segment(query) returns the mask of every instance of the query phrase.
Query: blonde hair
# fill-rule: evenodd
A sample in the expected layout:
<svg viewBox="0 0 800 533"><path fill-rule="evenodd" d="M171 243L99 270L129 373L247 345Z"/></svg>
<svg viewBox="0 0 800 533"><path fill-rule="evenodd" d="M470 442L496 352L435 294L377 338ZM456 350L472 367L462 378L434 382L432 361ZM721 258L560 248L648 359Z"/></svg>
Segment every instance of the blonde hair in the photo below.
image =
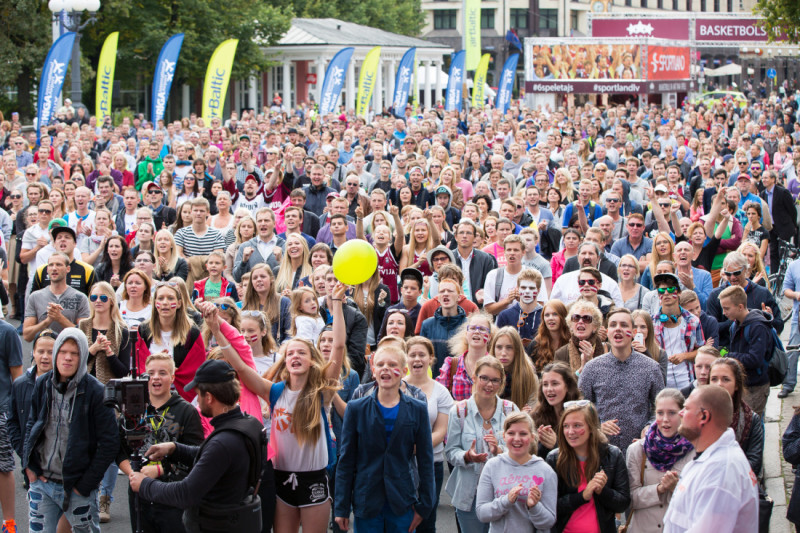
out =
<svg viewBox="0 0 800 533"><path fill-rule="evenodd" d="M97 282L91 287L90 296L95 290L99 290L101 294L108 296L109 311L116 338L122 340L122 330L127 329L127 325L123 319L116 300L116 293L112 286L107 282ZM90 312L89 319L93 324L96 313L95 306L90 306Z"/></svg>
<svg viewBox="0 0 800 533"><path fill-rule="evenodd" d="M246 320L253 320L257 321L262 332L265 332L261 342L262 349L265 354L276 352L277 348L275 341L271 333L271 325L266 315L261 311L250 310L240 314L241 318L240 323Z"/></svg>
<svg viewBox="0 0 800 533"><path fill-rule="evenodd" d="M270 279L270 287L268 291L266 301L263 310L271 324L278 321L280 317L280 304L281 296L277 293L275 285L275 276L271 268L264 263L260 263L253 266L250 271L250 278L245 295L243 306L243 310L262 310L260 298L252 282L252 275L258 270L264 269Z"/></svg>
<svg viewBox="0 0 800 533"><path fill-rule="evenodd" d="M529 454L534 454L538 447L538 433L535 429L533 419L525 412L522 411L518 412L512 413L506 417L503 426L504 433L507 432L510 427L515 424L522 423L528 426L531 436L531 444L528 451Z"/></svg>
<svg viewBox="0 0 800 533"><path fill-rule="evenodd" d="M325 362L315 345L306 339L293 338L282 346L280 357L267 373L267 379L288 382L290 378L285 361L285 354L288 347L295 343L301 343L308 349L311 361L306 382L296 402L292 419L292 431L295 435L300 446L315 444L322 434L322 423L323 393L334 392L340 388L339 382L333 382L327 379L326 375L330 362Z"/></svg>
<svg viewBox="0 0 800 533"><path fill-rule="evenodd" d="M180 287L174 280L163 282L157 284L155 292L155 299L157 300L159 292L165 290L170 290L174 292L178 300L180 307L176 311L175 317L173 320L172 339L173 345L182 345L186 343L192 324L186 311L186 301ZM153 340L160 344L164 344L161 332L161 326L157 306L153 305L150 322L151 331Z"/></svg>
<svg viewBox="0 0 800 533"><path fill-rule="evenodd" d="M176 370L174 359L169 354L163 353L154 353L147 357L145 363L145 367L152 362L163 362L167 363L168 368L171 375L174 375Z"/></svg>
<svg viewBox="0 0 800 533"><path fill-rule="evenodd" d="M473 395L478 388L479 384L478 374L483 367L488 367L493 369L500 374L501 388L504 386L506 374L503 365L494 357L490 355L487 355L482 357L476 362L474 372L474 381L472 391Z"/></svg>
<svg viewBox="0 0 800 533"><path fill-rule="evenodd" d="M292 266L292 262L288 255L288 252L284 251L279 269L275 280L276 292L281 293L286 289L292 289L292 285L296 275L296 271ZM291 234L286 237L284 249L287 247L290 239L295 240L301 244L302 248L302 253L300 265L300 278L306 277L310 275L312 270L309 260L310 255L307 240L299 234Z"/></svg>
<svg viewBox="0 0 800 533"><path fill-rule="evenodd" d="M302 310L302 303L306 294L310 294L314 299L318 298L316 293L311 287L299 287L291 292L291 305L290 309L292 318L292 323L290 333L292 336L296 335L297 329L296 331L295 319L300 316L304 316L314 318L320 316L318 312L316 316L307 313Z"/></svg>
<svg viewBox="0 0 800 533"><path fill-rule="evenodd" d="M510 398L518 407L528 405L531 399L537 396L539 388L539 381L531 363L525 351L521 338L517 329L511 326L505 326L496 332L489 347L489 353L495 357L495 347L498 340L503 337L509 338L514 350L514 358L508 371L511 377L511 385Z"/></svg>
<svg viewBox="0 0 800 533"><path fill-rule="evenodd" d="M491 331L489 340L487 343L487 349L492 340L495 331L495 325L490 315L482 311L476 311L471 313L459 328L455 335L451 337L448 343L450 354L454 357L459 357L468 350L468 344L466 336L467 328L476 320L484 320L488 325Z"/></svg>
<svg viewBox="0 0 800 533"><path fill-rule="evenodd" d="M166 229L160 229L155 235L153 239L153 253L156 259L155 263L154 274L158 277L162 277L175 270L179 257L176 250L176 246L173 233ZM156 242L160 236L167 236L171 244L170 255L167 261L166 267L162 270L159 260L162 256L159 251Z"/></svg>
<svg viewBox="0 0 800 533"><path fill-rule="evenodd" d="M770 285L769 276L766 271L763 258L761 255L759 247L755 244L749 241L744 241L736 251L744 255L743 250L747 248L752 250L755 256L755 263L752 268L749 268L751 277L753 277L757 274L761 274L762 279L765 281L766 287L769 291ZM749 264L749 258L748 260L748 266Z"/></svg>

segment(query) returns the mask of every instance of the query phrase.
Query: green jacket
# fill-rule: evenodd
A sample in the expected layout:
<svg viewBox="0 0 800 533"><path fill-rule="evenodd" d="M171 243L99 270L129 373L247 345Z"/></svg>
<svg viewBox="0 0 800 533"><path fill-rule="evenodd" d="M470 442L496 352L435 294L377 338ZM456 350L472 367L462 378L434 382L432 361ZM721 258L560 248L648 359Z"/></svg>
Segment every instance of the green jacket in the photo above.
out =
<svg viewBox="0 0 800 533"><path fill-rule="evenodd" d="M138 164L136 172L136 179L135 188L140 191L141 191L144 184L150 181L156 181L161 172L164 168L163 162L161 158L152 159L148 156ZM153 173L148 173L148 164L153 163Z"/></svg>

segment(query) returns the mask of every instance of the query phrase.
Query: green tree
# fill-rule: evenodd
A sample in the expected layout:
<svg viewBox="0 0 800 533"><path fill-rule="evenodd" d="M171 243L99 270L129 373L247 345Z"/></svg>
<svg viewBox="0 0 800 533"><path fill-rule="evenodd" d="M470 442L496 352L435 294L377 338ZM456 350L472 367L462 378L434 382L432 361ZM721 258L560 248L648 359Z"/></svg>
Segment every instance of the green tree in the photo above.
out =
<svg viewBox="0 0 800 533"><path fill-rule="evenodd" d="M0 0L0 74L3 84L16 87L18 93L17 102L7 102L8 107L2 111L18 110L22 119L25 123L34 115L34 103L32 99L32 92L38 81L44 61L52 41L51 21L52 15L47 7L47 3L40 0Z"/></svg>
<svg viewBox="0 0 800 533"><path fill-rule="evenodd" d="M267 68L270 62L259 48L273 44L289 29L291 10L287 7L275 7L259 1L245 0L229 0L214 3L204 0L103 0L97 23L87 29L83 50L92 50L93 64L95 64L106 36L113 31L120 31L115 77L120 80L132 81L141 76L145 82L151 82L157 58L162 46L170 36L181 32L185 35L174 83L196 85L204 78L209 58L220 43L228 39L239 39L231 79L244 79Z"/></svg>
<svg viewBox="0 0 800 533"><path fill-rule="evenodd" d="M789 42L796 44L800 43L800 2L797 0L758 0L754 9L755 13L765 18L764 25L765 29L771 40L776 40L774 36L783 34L786 35Z"/></svg>

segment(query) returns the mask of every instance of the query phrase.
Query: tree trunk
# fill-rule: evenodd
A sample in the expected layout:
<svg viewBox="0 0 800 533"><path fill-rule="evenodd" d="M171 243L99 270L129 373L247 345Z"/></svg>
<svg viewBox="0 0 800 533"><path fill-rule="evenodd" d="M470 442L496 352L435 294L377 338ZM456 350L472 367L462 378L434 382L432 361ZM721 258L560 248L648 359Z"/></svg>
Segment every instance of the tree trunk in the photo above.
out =
<svg viewBox="0 0 800 533"><path fill-rule="evenodd" d="M31 71L27 66L23 66L17 78L16 82L18 97L18 107L20 115L20 119L23 124L31 122L34 112L31 105Z"/></svg>

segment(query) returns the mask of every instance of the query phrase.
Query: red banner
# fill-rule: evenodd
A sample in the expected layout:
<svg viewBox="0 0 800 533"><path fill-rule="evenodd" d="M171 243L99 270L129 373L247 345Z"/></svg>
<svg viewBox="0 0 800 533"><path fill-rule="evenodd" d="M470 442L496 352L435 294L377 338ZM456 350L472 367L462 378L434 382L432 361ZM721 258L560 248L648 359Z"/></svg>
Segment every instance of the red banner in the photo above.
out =
<svg viewBox="0 0 800 533"><path fill-rule="evenodd" d="M688 18L660 18L653 17L631 18L606 18L592 17L592 37L649 37L679 40L689 40L690 35Z"/></svg>
<svg viewBox="0 0 800 533"><path fill-rule="evenodd" d="M676 47L656 46L648 45L647 70L647 80L668 80L689 79L691 76L691 60L689 47Z"/></svg>

